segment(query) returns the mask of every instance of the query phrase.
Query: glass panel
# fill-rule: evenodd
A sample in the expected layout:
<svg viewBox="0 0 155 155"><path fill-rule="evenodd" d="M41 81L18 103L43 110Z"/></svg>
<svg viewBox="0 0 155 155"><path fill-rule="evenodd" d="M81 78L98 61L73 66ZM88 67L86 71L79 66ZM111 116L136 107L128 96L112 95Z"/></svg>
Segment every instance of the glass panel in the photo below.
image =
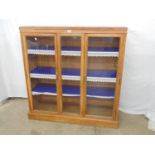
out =
<svg viewBox="0 0 155 155"><path fill-rule="evenodd" d="M56 91L56 77L55 54L54 41L54 37L50 37L42 36L44 37L38 36L35 36L31 37L27 37L27 48L29 64L30 75L32 88L33 102L33 106L34 110L52 111L56 112L57 110L57 105L56 98L57 100Z"/></svg>
<svg viewBox="0 0 155 155"><path fill-rule="evenodd" d="M80 112L80 62L81 56L80 58L81 52L81 37L77 36L62 36L61 39L61 46L62 64L62 88L63 92L62 96L63 108L63 112L68 113L72 113L79 114Z"/></svg>
<svg viewBox="0 0 155 155"><path fill-rule="evenodd" d="M45 95L37 95L33 96L33 107L35 110L50 111L56 112L57 110L56 98L55 96Z"/></svg>
<svg viewBox="0 0 155 155"><path fill-rule="evenodd" d="M117 62L119 47L119 38L114 37L89 37L88 40L88 49L87 80L87 101L86 114L100 116L112 116L113 105L116 79L116 74Z"/></svg>

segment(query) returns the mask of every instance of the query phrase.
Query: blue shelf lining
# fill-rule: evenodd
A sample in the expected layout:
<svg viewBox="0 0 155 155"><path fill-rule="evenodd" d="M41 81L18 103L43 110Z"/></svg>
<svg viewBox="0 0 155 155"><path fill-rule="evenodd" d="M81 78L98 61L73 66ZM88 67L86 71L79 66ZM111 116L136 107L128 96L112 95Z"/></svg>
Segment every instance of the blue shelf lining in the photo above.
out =
<svg viewBox="0 0 155 155"><path fill-rule="evenodd" d="M116 71L114 70L88 70L87 72L87 76L90 77L100 77L104 78L102 77L111 78L116 78ZM31 73L36 74L42 74L55 75L56 73L55 68L49 67L38 67L34 68L31 72ZM62 75L71 76L80 76L80 69L67 68L63 68L62 71Z"/></svg>
<svg viewBox="0 0 155 155"><path fill-rule="evenodd" d="M109 52L118 52L119 48L113 47L88 47L88 51L91 52L96 52L94 51L101 52L106 52L104 51ZM33 46L29 49L32 50L46 50L44 51L48 50L46 51L50 50L54 50L54 47L52 46L46 46L48 47L44 46ZM80 52L81 51L81 47L69 47L63 46L65 47L61 47L61 50L64 51L69 51Z"/></svg>
<svg viewBox="0 0 155 155"><path fill-rule="evenodd" d="M56 73L55 68L49 67L37 67L33 69L32 68L31 73L36 74L48 74L51 75L49 74L55 75Z"/></svg>
<svg viewBox="0 0 155 155"><path fill-rule="evenodd" d="M88 47L88 51L91 52L96 52L94 51L102 52L106 51L107 52L118 52L119 49L118 48L108 47Z"/></svg>
<svg viewBox="0 0 155 155"><path fill-rule="evenodd" d="M110 98L108 99L114 98L114 89L112 88L101 88L91 87L87 87L87 97L104 98ZM43 84L39 84L32 89L32 94L36 95L35 94L35 93L46 94L46 93L51 94L49 93L57 95L56 94L56 86L54 85ZM63 96L80 96L80 87L78 86L63 86L62 88L63 92Z"/></svg>
<svg viewBox="0 0 155 155"><path fill-rule="evenodd" d="M35 50L54 50L54 46L33 46L30 48L28 49Z"/></svg>

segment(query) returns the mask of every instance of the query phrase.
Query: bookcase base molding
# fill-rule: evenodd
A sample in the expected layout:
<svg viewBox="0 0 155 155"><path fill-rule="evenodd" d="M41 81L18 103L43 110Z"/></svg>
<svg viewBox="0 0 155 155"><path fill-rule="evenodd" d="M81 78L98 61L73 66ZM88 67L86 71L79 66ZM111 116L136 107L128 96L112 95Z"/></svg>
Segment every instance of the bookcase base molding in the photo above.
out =
<svg viewBox="0 0 155 155"><path fill-rule="evenodd" d="M68 115L54 114L40 113L34 112L32 113L28 113L29 120L30 119L35 120L48 121L59 122L68 123L84 125L93 126L99 126L104 127L117 128L119 127L119 123L118 118L115 120L114 120L111 118L96 118L82 117L78 116L80 117L70 115L70 116Z"/></svg>
<svg viewBox="0 0 155 155"><path fill-rule="evenodd" d="M20 27L25 73L29 105L29 111L28 115L30 119L50 121L69 123L74 123L84 125L100 126L116 128L119 126L119 102L123 69L123 65L127 28L123 27Z"/></svg>

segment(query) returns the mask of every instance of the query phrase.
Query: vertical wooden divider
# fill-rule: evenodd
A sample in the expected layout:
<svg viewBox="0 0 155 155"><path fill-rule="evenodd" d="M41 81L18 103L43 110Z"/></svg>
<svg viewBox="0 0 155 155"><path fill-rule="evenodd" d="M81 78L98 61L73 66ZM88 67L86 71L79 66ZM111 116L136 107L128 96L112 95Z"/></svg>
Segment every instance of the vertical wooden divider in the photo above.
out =
<svg viewBox="0 0 155 155"><path fill-rule="evenodd" d="M85 42L86 36L84 33L81 37L81 66L80 70L81 70L80 87L80 116L84 117L86 112L86 62L87 64L86 59L87 54L86 51L86 46Z"/></svg>
<svg viewBox="0 0 155 155"><path fill-rule="evenodd" d="M33 101L32 96L31 83L30 74L29 67L28 58L27 49L26 36L23 34L21 34L22 49L23 53L23 57L24 65L25 75L27 87L27 91L29 104L29 109L31 113L33 110Z"/></svg>
<svg viewBox="0 0 155 155"><path fill-rule="evenodd" d="M62 107L63 109L62 102L62 76L61 71L62 67L61 60L61 39L59 34L56 34L55 39L55 56L56 72L56 80L57 96L57 111L58 113L62 113Z"/></svg>
<svg viewBox="0 0 155 155"><path fill-rule="evenodd" d="M118 63L117 68L117 77L115 89L115 96L113 110L113 115L112 113L113 117L112 115L113 120L117 120L118 119L118 115L119 109L118 111L119 104L120 94L121 86L122 78L124 59L125 50L126 38L126 34L122 34L120 38L119 51Z"/></svg>

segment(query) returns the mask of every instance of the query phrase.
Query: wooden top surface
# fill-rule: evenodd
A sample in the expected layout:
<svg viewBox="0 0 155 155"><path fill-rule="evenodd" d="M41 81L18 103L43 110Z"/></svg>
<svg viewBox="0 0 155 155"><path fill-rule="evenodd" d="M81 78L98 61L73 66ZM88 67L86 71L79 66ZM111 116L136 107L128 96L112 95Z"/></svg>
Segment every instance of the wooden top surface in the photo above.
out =
<svg viewBox="0 0 155 155"><path fill-rule="evenodd" d="M77 32L86 33L127 33L127 27L45 27L29 26L22 26L19 28L22 33L33 32L41 32L46 33L55 32L59 33L70 32L75 33L73 32L79 33Z"/></svg>

